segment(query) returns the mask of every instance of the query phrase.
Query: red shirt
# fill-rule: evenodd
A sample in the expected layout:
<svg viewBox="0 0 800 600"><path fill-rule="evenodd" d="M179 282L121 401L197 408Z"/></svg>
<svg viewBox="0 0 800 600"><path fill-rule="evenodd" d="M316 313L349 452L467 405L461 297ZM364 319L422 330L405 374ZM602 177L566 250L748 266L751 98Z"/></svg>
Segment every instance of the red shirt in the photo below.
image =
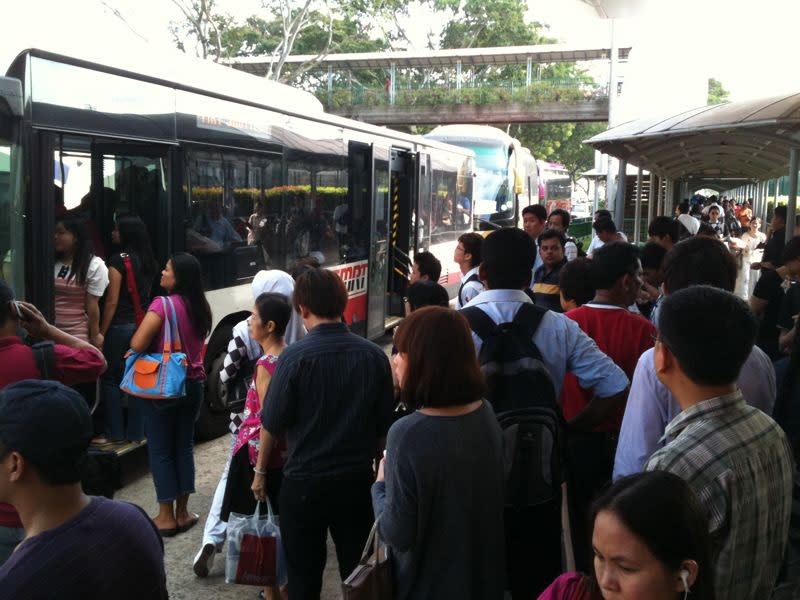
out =
<svg viewBox="0 0 800 600"><path fill-rule="evenodd" d="M621 307L590 303L567 312L565 316L574 320L585 333L594 340L600 350L612 359L631 380L638 361L642 353L653 346L656 329L650 321ZM568 421L578 415L592 399L592 391L581 388L575 376L568 372L565 376L560 399L564 416ZM605 424L596 428L597 431L619 431L624 411L624 407L616 417Z"/></svg>
<svg viewBox="0 0 800 600"><path fill-rule="evenodd" d="M90 348L78 349L56 344L54 348L55 358L55 371L52 378L66 385L93 381L97 380L105 369L105 362L100 352ZM41 375L36 365L32 349L16 336L0 337L0 388L25 379L40 379ZM21 528L22 524L14 508L7 504L0 503L0 526Z"/></svg>

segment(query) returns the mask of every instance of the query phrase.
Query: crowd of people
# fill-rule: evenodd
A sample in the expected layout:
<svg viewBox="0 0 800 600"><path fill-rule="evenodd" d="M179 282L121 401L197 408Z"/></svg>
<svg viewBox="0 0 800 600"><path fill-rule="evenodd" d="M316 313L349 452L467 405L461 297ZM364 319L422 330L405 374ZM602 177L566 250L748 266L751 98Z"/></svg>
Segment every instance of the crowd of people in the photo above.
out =
<svg viewBox="0 0 800 600"><path fill-rule="evenodd" d="M207 577L225 542L230 513L251 514L267 499L279 520L289 584L264 589L265 598L319 599L330 533L343 581L355 570L374 522L391 558L393 598L554 600L641 599L764 600L796 585L796 551L789 536L796 457L800 448L800 291L800 237L786 240L786 208L777 206L765 237L748 204L723 203L686 201L674 217L656 217L649 225L646 245L630 244L606 210L594 214L595 237L585 253L569 235L570 215L534 205L523 210L523 227L460 235L453 257L463 273L453 301L438 282L442 264L427 251L415 254L405 300L406 316L395 332L391 360L379 346L349 332L342 319L349 294L335 272L304 263L291 274L276 270L258 272L252 283L253 306L249 318L234 326L220 378L252 375L244 411L231 417L231 443L192 567L197 577ZM0 522L0 598L50 598L55 580L68 597L164 598L167 594L161 538L185 532L201 520L188 506L195 487L193 428L204 391L203 343L212 325L199 262L189 254L174 253L158 273L145 228L137 217L118 217L112 239L118 250L105 261L94 255L86 224L66 216L56 225L55 324L0 282L0 357L0 435ZM139 441L146 437L158 508L153 518L132 504L88 496L80 488L89 445L124 439ZM119 394L126 351L145 352L158 346L174 310L188 366L185 398L151 401ZM92 418L90 394L100 380L102 419ZM78 547L96 547L96 557L75 565ZM41 343L29 345L18 335L20 326ZM565 573L564 550L573 569Z"/></svg>

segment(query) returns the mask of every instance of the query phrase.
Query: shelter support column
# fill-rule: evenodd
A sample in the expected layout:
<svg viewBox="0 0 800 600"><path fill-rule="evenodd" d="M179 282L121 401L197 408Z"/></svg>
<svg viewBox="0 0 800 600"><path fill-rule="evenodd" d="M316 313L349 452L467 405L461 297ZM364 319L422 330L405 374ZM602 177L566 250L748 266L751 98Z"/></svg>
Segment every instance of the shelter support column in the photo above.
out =
<svg viewBox="0 0 800 600"><path fill-rule="evenodd" d="M795 147L790 149L789 184L787 208L787 218L786 227L789 234L784 237L787 245L793 237L795 223L795 218L797 207L798 177L798 168L800 165L800 148Z"/></svg>
<svg viewBox="0 0 800 600"><path fill-rule="evenodd" d="M657 175L655 183L655 189L654 196L655 200L654 217L662 215L662 194L661 190L662 182L662 178Z"/></svg>
<svg viewBox="0 0 800 600"><path fill-rule="evenodd" d="M532 57L529 56L527 59L526 70L526 87L530 87L532 80ZM460 60L459 63L460 66Z"/></svg>
<svg viewBox="0 0 800 600"><path fill-rule="evenodd" d="M642 191L642 169L640 166L637 173L635 206L634 217L634 243L639 243L641 239L641 213Z"/></svg>
<svg viewBox="0 0 800 600"><path fill-rule="evenodd" d="M461 60L457 60L456 67L456 89L459 90L461 89L462 67L462 62Z"/></svg>
<svg viewBox="0 0 800 600"><path fill-rule="evenodd" d="M620 160L619 165L616 194L614 208L614 220L619 231L624 231L624 214L626 191L626 176L627 162L624 160Z"/></svg>
<svg viewBox="0 0 800 600"><path fill-rule="evenodd" d="M648 205L647 210L647 221L648 225L653 220L656 200L655 191L655 182L656 178L653 172L650 172L649 177Z"/></svg>

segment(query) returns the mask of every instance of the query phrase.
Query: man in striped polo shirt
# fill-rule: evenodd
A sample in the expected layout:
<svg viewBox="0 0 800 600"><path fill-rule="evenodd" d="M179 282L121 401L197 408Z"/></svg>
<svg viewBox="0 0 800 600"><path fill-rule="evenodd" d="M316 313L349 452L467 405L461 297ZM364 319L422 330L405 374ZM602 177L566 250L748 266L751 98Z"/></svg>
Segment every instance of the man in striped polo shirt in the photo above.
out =
<svg viewBox="0 0 800 600"><path fill-rule="evenodd" d="M533 300L536 305L558 312L562 312L559 283L560 273L563 266L567 264L565 253L566 237L562 232L555 229L547 229L539 236L538 243L539 253L543 264L534 273L534 278L532 286Z"/></svg>
<svg viewBox="0 0 800 600"><path fill-rule="evenodd" d="M683 411L666 426L664 438L670 442L652 455L645 470L665 470L684 478L707 509L715 556L715 585L718 598L729 600L753 600L770 597L779 572L787 542L790 515L793 462L790 447L782 430L769 416L746 404L736 383L740 370L753 348L757 327L753 313L743 301L729 292L707 286L693 286L667 296L662 305L659 320L660 333L654 349L654 363L658 378L671 392Z"/></svg>

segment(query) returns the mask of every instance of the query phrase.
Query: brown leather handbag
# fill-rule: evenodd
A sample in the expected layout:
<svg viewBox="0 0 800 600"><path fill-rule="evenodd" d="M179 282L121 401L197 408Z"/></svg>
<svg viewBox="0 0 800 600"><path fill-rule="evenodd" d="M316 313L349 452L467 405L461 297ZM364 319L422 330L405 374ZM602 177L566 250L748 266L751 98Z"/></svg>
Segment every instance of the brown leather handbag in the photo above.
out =
<svg viewBox="0 0 800 600"><path fill-rule="evenodd" d="M385 544L381 544L376 521L372 528L359 563L351 574L342 584L343 600L392 600L392 579L391 564L388 554L388 549Z"/></svg>

